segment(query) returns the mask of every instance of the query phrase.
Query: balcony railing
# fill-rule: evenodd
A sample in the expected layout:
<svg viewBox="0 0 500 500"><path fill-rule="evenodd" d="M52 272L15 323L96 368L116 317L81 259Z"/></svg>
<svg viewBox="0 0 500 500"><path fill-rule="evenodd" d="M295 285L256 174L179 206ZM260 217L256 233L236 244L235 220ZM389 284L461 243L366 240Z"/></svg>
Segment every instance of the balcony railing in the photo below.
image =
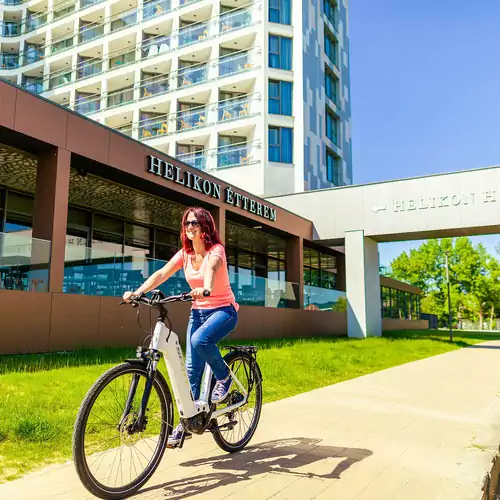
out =
<svg viewBox="0 0 500 500"><path fill-rule="evenodd" d="M77 65L77 70L76 79L78 80L90 77L102 73L102 60L95 59L93 60L83 61ZM71 71L70 74L70 82L71 80Z"/></svg>
<svg viewBox="0 0 500 500"><path fill-rule="evenodd" d="M206 170L207 158L202 150L197 152L188 153L180 155L177 155L176 158L184 163L200 170Z"/></svg>
<svg viewBox="0 0 500 500"><path fill-rule="evenodd" d="M71 81L71 72L67 72L66 74L60 74L54 77L50 78L49 83L49 89L52 89L62 85L64 85Z"/></svg>
<svg viewBox="0 0 500 500"><path fill-rule="evenodd" d="M51 244L49 241L32 238L29 231L22 232L0 233L0 289L23 291L47 292L49 289L49 266L51 250Z"/></svg>
<svg viewBox="0 0 500 500"><path fill-rule="evenodd" d="M218 169L226 168L245 165L253 162L251 154L250 155L251 146L245 143L243 143L225 146L221 146L216 150L215 155L217 159L216 164Z"/></svg>
<svg viewBox="0 0 500 500"><path fill-rule="evenodd" d="M107 94L107 107L110 108L133 102L134 96L134 88L126 88L111 92Z"/></svg>
<svg viewBox="0 0 500 500"><path fill-rule="evenodd" d="M33 31L47 24L48 16L47 12L42 14L36 15L26 19L25 26L26 32Z"/></svg>
<svg viewBox="0 0 500 500"><path fill-rule="evenodd" d="M21 34L21 30L22 28L21 23L3 21L1 22L0 23L0 36L7 37L12 37L17 36Z"/></svg>
<svg viewBox="0 0 500 500"><path fill-rule="evenodd" d="M178 42L179 48L205 39L209 36L208 26L208 22L201 22L190 26L184 27L179 30L178 37Z"/></svg>
<svg viewBox="0 0 500 500"><path fill-rule="evenodd" d="M138 93L127 102L135 102L169 92L173 90L198 84L206 83L210 80L209 69L212 68L220 73L220 63L221 59L216 59L184 68L169 74L161 74L151 78L143 80L139 83L134 85L134 89L138 89ZM244 71L256 68L255 61L255 55L258 54L258 48L244 53L247 61L243 66L235 64L225 67L226 74L219 74L219 78L228 76L232 74L230 71L238 72L242 66ZM237 113L239 117L245 115L245 109L239 108L240 102L230 103L226 102L225 106L232 117ZM106 95L94 94L90 100L99 100ZM227 112L223 119L229 119ZM223 115L225 108L222 112Z"/></svg>
<svg viewBox="0 0 500 500"><path fill-rule="evenodd" d="M184 27L168 36L161 35L143 42L139 47L143 58L155 57L165 52L179 49L190 44L196 43L257 22L260 16L256 15L261 9L260 3L254 3L246 7L211 18L191 26ZM77 33L78 43L86 43L104 35L106 25L110 23L110 30L114 31L136 25L140 17L139 9L133 8L114 15L102 22L81 27ZM148 2L143 8L143 19L162 16L172 11L171 5L168 0ZM56 54L73 47L73 36L60 39L55 39L45 47L41 47L43 52L48 47L48 54ZM35 29L46 22L47 13L29 19L29 27ZM99 3L105 0L98 0L94 3ZM30 31L25 26L25 32Z"/></svg>
<svg viewBox="0 0 500 500"><path fill-rule="evenodd" d="M18 54L0 54L0 70L9 70L18 68L19 66L20 55Z"/></svg>
<svg viewBox="0 0 500 500"><path fill-rule="evenodd" d="M260 141L250 141L236 144L218 147L218 148L177 155L176 158L181 161L201 170L211 170L248 165L253 163L257 163L260 159L259 151L262 146Z"/></svg>
<svg viewBox="0 0 500 500"><path fill-rule="evenodd" d="M74 110L82 114L89 114L100 110L100 99L95 100L94 96L84 96L78 97L75 101Z"/></svg>
<svg viewBox="0 0 500 500"><path fill-rule="evenodd" d="M29 82L24 82L22 85L23 88L30 92L37 94L41 94L43 91L43 82L41 81L27 81Z"/></svg>

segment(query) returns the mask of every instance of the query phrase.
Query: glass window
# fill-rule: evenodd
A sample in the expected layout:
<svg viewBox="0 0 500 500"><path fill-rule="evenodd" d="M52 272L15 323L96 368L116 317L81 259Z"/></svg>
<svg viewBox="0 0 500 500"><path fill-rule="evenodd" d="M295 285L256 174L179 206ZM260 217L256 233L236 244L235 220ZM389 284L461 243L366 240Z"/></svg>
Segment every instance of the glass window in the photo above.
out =
<svg viewBox="0 0 500 500"><path fill-rule="evenodd" d="M281 115L292 116L292 82L269 80L269 113Z"/></svg>
<svg viewBox="0 0 500 500"><path fill-rule="evenodd" d="M333 113L331 109L327 107L326 110L326 134L329 139L336 145L338 145L338 126L339 122Z"/></svg>
<svg viewBox="0 0 500 500"><path fill-rule="evenodd" d="M341 161L340 157L336 156L331 150L327 148L326 151L327 181L331 183L336 186L341 186L340 163Z"/></svg>
<svg viewBox="0 0 500 500"><path fill-rule="evenodd" d="M269 160L274 162L287 163L293 163L293 129L284 127L269 127Z"/></svg>
<svg viewBox="0 0 500 500"><path fill-rule="evenodd" d="M303 255L304 257L304 285L318 287L329 289L336 289L336 257L332 254L308 247L304 247Z"/></svg>
<svg viewBox="0 0 500 500"><path fill-rule="evenodd" d="M325 28L324 41L324 47L325 53L330 60L333 64L337 65L337 42L333 35Z"/></svg>
<svg viewBox="0 0 500 500"><path fill-rule="evenodd" d="M326 96L336 104L337 104L338 88L338 80L331 71L327 68L325 68L325 92Z"/></svg>
<svg viewBox="0 0 500 500"><path fill-rule="evenodd" d="M7 194L7 209L4 232L27 232L31 234L31 230L33 223L34 200L32 196L22 194L9 191Z"/></svg>
<svg viewBox="0 0 500 500"><path fill-rule="evenodd" d="M292 39L274 35L269 35L269 66L272 68L287 70L292 70Z"/></svg>
<svg viewBox="0 0 500 500"><path fill-rule="evenodd" d="M332 0L324 0L324 12L329 21L334 25L336 24L336 3Z"/></svg>
<svg viewBox="0 0 500 500"><path fill-rule="evenodd" d="M269 0L269 21L271 22L289 25L291 24L291 0Z"/></svg>

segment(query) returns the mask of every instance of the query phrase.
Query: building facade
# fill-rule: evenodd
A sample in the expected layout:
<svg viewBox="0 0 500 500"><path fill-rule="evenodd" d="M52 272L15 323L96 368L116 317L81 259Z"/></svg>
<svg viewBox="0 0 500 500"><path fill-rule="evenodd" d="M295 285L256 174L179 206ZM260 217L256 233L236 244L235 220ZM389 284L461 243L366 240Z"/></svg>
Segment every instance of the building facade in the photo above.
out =
<svg viewBox="0 0 500 500"><path fill-rule="evenodd" d="M30 0L4 0L0 12L0 77L145 143L149 146L254 194L268 196L350 184L352 180L350 118L348 21L347 0L311 0L305 3L286 0L108 0Z"/></svg>
<svg viewBox="0 0 500 500"><path fill-rule="evenodd" d="M0 81L0 318L0 352L37 352L94 346L133 345L141 342L144 335L135 323L135 313L128 308L119 308L119 297L127 290L136 289L149 275L167 262L180 247L179 234L181 215L187 206L200 205L211 211L226 249L231 286L241 308L234 338L251 339L256 338L347 334L347 316L345 255L314 239L313 222L215 177L192 167L78 114L9 84ZM419 320L418 289L383 277L380 284L391 289L390 312L379 310L385 329L426 328L428 322ZM188 310L182 304L172 308L172 321L180 335L187 326ZM165 294L185 292L187 285L181 272L163 285ZM23 335L18 335L20 320L23 326ZM387 295L385 287L378 292Z"/></svg>

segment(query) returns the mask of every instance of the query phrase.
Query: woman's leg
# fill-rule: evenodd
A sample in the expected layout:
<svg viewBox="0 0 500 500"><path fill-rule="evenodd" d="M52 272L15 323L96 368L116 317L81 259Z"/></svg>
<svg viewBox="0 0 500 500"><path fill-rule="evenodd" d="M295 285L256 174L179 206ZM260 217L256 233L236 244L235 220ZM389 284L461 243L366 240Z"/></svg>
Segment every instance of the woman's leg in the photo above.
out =
<svg viewBox="0 0 500 500"><path fill-rule="evenodd" d="M232 306L213 310L204 321L191 335L191 344L192 348L204 362L208 363L217 379L220 380L225 378L229 375L229 371L216 344L228 335L235 328L237 321L237 313Z"/></svg>
<svg viewBox="0 0 500 500"><path fill-rule="evenodd" d="M193 346L192 342L194 333L201 327L204 317L196 310L192 310L186 334L186 367L189 381L195 402L199 398L201 381L203 374L205 363L204 359L202 359L197 351Z"/></svg>

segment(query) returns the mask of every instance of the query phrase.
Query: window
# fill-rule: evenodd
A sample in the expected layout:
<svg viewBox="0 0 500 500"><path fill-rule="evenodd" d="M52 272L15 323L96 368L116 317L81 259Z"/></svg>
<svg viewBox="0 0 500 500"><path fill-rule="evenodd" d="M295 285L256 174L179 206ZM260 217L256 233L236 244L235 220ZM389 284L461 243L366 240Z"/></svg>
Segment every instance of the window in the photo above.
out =
<svg viewBox="0 0 500 500"><path fill-rule="evenodd" d="M287 70L292 70L292 39L274 35L269 35L269 66L272 68Z"/></svg>
<svg viewBox="0 0 500 500"><path fill-rule="evenodd" d="M307 286L312 286L321 288L332 289L336 289L336 258L334 255L314 249L315 248L304 247L304 284Z"/></svg>
<svg viewBox="0 0 500 500"><path fill-rule="evenodd" d="M337 156L327 148L326 153L327 178L327 180L336 186L341 185L340 172L340 158Z"/></svg>
<svg viewBox="0 0 500 500"><path fill-rule="evenodd" d="M337 99L338 95L338 79L334 75L332 71L325 67L325 92L326 96L336 104L338 103Z"/></svg>
<svg viewBox="0 0 500 500"><path fill-rule="evenodd" d="M8 233L13 232L25 232L26 236L31 236L31 230L33 223L34 199L31 195L26 195L9 191L7 194L7 207L5 222L4 232Z"/></svg>
<svg viewBox="0 0 500 500"><path fill-rule="evenodd" d="M293 163L293 136L292 138L293 130L294 129L282 127L269 127L269 132L268 136L269 144L269 160L274 162L287 163Z"/></svg>
<svg viewBox="0 0 500 500"><path fill-rule="evenodd" d="M334 1L332 0L324 0L324 12L329 21L334 25L336 25L336 7L337 7Z"/></svg>
<svg viewBox="0 0 500 500"><path fill-rule="evenodd" d="M338 145L338 125L339 121L328 107L326 109L326 134L329 139L336 145Z"/></svg>
<svg viewBox="0 0 500 500"><path fill-rule="evenodd" d="M337 42L333 35L325 28L324 41L324 47L325 53L330 60L333 64L337 65Z"/></svg>
<svg viewBox="0 0 500 500"><path fill-rule="evenodd" d="M292 83L290 82L269 80L269 113L280 115L292 116Z"/></svg>
<svg viewBox="0 0 500 500"><path fill-rule="evenodd" d="M291 25L291 0L269 0L269 22Z"/></svg>

